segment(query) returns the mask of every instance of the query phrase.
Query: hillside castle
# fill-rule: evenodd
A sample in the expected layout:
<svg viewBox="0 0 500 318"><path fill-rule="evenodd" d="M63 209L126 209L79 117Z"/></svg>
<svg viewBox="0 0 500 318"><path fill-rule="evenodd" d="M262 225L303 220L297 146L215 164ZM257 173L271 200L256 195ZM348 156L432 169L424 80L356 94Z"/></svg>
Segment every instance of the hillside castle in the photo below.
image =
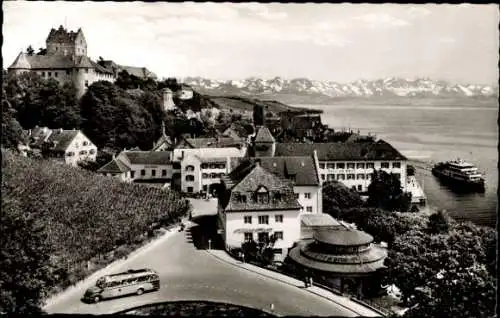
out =
<svg viewBox="0 0 500 318"><path fill-rule="evenodd" d="M118 73L124 70L130 74L144 79L149 78L156 79L156 75L144 67L123 66L117 64L110 60L95 62L90 59L87 55L87 43L83 32L80 27L76 32L66 30L62 25L57 29L52 29L49 34L46 40L46 55L32 54L21 52L12 64L8 69L9 73L35 72L43 78L47 79L52 78L61 84L70 81L75 85L78 97L82 96L88 86L97 81L103 80L113 82L116 80Z"/></svg>

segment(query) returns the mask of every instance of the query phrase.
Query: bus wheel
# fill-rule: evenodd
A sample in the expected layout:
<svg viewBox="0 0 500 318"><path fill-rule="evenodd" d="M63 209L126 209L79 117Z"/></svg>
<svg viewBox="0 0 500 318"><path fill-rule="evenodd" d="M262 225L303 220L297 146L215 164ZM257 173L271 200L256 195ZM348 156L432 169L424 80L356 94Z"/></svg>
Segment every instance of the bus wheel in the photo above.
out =
<svg viewBox="0 0 500 318"><path fill-rule="evenodd" d="M144 292L145 291L141 288L140 287L137 291L137 295L142 295Z"/></svg>
<svg viewBox="0 0 500 318"><path fill-rule="evenodd" d="M94 300L94 303L97 303L101 301L101 296L95 296L93 300Z"/></svg>

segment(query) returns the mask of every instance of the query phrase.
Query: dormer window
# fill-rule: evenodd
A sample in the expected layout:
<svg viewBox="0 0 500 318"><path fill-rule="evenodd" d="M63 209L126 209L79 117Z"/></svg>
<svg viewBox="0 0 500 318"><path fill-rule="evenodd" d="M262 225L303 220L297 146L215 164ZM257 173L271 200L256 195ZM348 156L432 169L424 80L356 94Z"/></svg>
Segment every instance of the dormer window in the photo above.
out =
<svg viewBox="0 0 500 318"><path fill-rule="evenodd" d="M267 189L263 186L262 186L258 188L255 194L255 198L257 203L259 203L264 204L269 203L269 193Z"/></svg>

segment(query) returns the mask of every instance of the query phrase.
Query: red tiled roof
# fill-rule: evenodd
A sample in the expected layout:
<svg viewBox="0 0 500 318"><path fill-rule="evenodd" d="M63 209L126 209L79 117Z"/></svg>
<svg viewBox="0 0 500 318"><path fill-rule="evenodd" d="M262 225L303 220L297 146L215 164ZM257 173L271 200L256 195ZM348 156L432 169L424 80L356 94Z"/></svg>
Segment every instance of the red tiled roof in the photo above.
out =
<svg viewBox="0 0 500 318"><path fill-rule="evenodd" d="M302 156L311 155L316 149L318 158L321 161L327 161L350 160L354 161L377 160L406 160L406 158L393 147L389 144L382 140L377 141L357 143L353 142L343 143L315 143L311 144L301 143L277 143L275 154L277 156Z"/></svg>
<svg viewBox="0 0 500 318"><path fill-rule="evenodd" d="M9 68L10 69L61 69L84 68L93 68L97 71L103 73L112 73L112 71L103 67L96 63L86 56L76 56L74 59L70 56L66 56L61 54L47 55L34 55L30 56L25 53L20 53L20 54Z"/></svg>
<svg viewBox="0 0 500 318"><path fill-rule="evenodd" d="M227 137L222 137L220 138L185 138L186 142L194 148L221 148L236 147L240 147L244 144L245 140L243 138L239 139L235 139Z"/></svg>

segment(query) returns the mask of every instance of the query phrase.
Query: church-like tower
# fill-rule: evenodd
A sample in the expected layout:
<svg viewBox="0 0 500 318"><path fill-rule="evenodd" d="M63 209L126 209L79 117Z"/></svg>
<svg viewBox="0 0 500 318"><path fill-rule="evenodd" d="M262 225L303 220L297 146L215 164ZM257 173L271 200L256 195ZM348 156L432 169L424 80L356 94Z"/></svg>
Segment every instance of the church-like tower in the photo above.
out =
<svg viewBox="0 0 500 318"><path fill-rule="evenodd" d="M87 43L80 27L77 32L69 31L69 32L61 25L58 30L52 28L46 40L47 55L57 55L59 54L67 56L87 56Z"/></svg>

